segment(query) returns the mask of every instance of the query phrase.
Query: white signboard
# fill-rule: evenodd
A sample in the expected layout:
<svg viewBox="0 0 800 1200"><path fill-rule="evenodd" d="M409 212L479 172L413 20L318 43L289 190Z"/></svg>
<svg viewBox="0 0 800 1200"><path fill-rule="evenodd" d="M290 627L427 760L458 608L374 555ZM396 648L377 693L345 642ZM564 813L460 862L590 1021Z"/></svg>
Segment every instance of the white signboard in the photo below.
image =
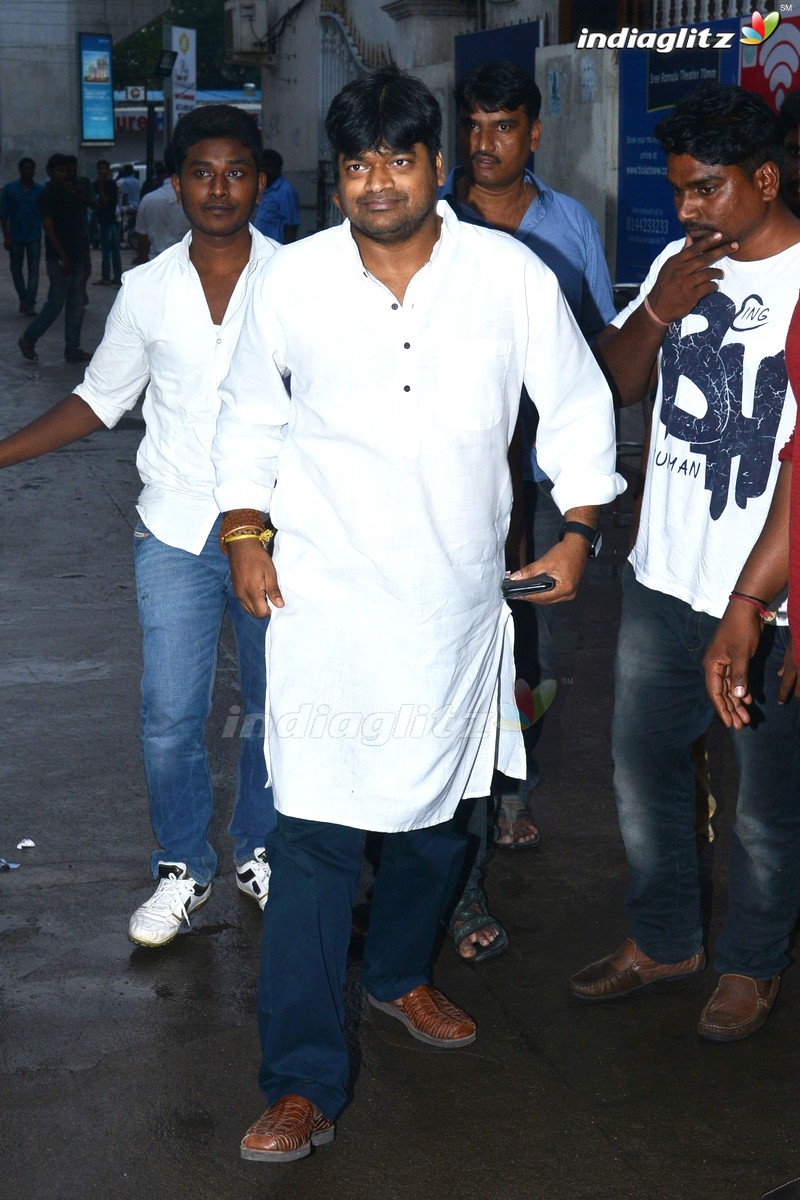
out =
<svg viewBox="0 0 800 1200"><path fill-rule="evenodd" d="M186 113L192 110L196 105L196 33L194 29L179 28L172 26L170 33L170 43L168 47L177 53L177 57L171 78L173 93L173 125Z"/></svg>

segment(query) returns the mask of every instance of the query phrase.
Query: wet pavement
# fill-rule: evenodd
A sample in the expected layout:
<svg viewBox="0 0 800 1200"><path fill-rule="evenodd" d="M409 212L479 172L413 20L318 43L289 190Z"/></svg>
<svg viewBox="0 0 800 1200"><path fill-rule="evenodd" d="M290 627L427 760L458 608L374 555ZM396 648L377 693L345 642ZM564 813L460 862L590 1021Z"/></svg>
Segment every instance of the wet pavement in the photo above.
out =
<svg viewBox="0 0 800 1200"><path fill-rule="evenodd" d="M624 857L614 817L609 749L612 657L618 610L618 577L627 538L625 511L604 514L606 553L589 569L581 595L563 622L559 693L540 745L540 851L495 856L488 885L493 908L510 932L508 954L476 968L464 966L445 942L436 967L436 982L478 1020L478 1040L460 1052L428 1050L383 1015L363 1005L355 960L348 971L351 1037L358 1076L353 1103L339 1121L335 1143L296 1165L269 1166L239 1161L238 1139L263 1107L255 1082L258 1050L254 1013L260 913L236 891L225 824L232 800L238 705L232 645L224 634L208 740L218 803L215 837L222 863L211 901L194 916L190 930L161 952L134 948L125 935L130 911L148 895L151 840L138 743L139 642L130 548L138 481L133 460L143 430L135 413L120 427L38 461L0 472L0 730L0 856L21 865L0 875L0 1195L13 1200L285 1200L463 1199L468 1200L757 1200L765 1190L800 1174L796 1079L800 1033L800 972L788 970L774 1013L761 1033L734 1046L705 1042L695 1033L699 1012L715 981L712 973L605 1005L584 1005L567 995L567 975L616 946L623 937ZM3 261L0 265L0 433L10 432L67 393L79 377L64 362L61 323L41 339L39 365L26 364L15 346L23 325ZM724 908L724 864L736 774L722 733L710 736L713 789L720 805L712 941ZM90 287L83 346L96 346L113 292Z"/></svg>

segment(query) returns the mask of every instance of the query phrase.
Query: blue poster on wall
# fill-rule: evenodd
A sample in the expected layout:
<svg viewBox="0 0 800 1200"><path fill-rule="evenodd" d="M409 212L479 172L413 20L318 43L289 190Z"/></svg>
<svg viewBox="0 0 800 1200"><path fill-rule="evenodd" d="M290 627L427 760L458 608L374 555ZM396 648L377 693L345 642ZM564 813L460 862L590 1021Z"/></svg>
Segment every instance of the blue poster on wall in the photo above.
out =
<svg viewBox="0 0 800 1200"><path fill-rule="evenodd" d="M79 55L81 120L82 142L113 143L115 135L112 68L112 39L110 35L79 33Z"/></svg>
<svg viewBox="0 0 800 1200"><path fill-rule="evenodd" d="M653 132L656 125L668 115L678 100L706 82L737 84L739 80L739 43L737 35L728 49L692 48L664 53L649 49L619 50L619 166L616 283L639 283L643 280L653 260L668 242L682 236L666 174L665 156ZM739 32L740 21L734 18L710 23L709 28L716 32Z"/></svg>
<svg viewBox="0 0 800 1200"><path fill-rule="evenodd" d="M455 37L455 78L457 82L470 70L479 64L503 58L516 63L534 75L536 49L539 45L540 22L535 21L518 24L512 27L481 31Z"/></svg>

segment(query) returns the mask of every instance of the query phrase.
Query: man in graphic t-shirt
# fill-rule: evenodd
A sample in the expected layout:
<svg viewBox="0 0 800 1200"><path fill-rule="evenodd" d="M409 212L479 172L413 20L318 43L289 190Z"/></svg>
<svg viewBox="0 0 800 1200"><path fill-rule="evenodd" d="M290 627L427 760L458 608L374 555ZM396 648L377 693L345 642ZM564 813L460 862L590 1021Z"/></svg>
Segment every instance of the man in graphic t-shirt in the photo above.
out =
<svg viewBox="0 0 800 1200"><path fill-rule="evenodd" d="M583 969L570 980L571 993L584 1000L607 1000L660 981L692 975L705 967L700 886L694 828L695 782L690 746L709 724L713 711L704 687L703 657L767 514L778 471L778 454L792 430L796 405L788 382L784 348L800 279L800 223L781 200L781 127L778 119L757 96L715 83L686 98L655 131L667 156L667 176L686 238L667 247L655 260L639 294L602 335L597 346L625 404L636 401L658 380L640 529L627 567L617 657L613 743L616 800L630 870L626 909L631 934L617 951ZM800 758L797 754L800 707L777 704L779 673L788 639L784 611L762 642L750 676L760 719L733 733L740 783L730 854L728 914L714 954L721 980L700 1016L699 1033L712 1040L733 1041L760 1029L774 1004L800 902ZM757 598L740 593L737 603L762 607Z"/></svg>

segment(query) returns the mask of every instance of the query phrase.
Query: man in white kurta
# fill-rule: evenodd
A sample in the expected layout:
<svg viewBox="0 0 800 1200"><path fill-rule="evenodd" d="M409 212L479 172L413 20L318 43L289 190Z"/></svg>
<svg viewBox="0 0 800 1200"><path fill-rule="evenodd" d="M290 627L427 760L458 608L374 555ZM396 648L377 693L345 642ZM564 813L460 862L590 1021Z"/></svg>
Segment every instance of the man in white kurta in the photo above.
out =
<svg viewBox="0 0 800 1200"><path fill-rule="evenodd" d="M354 220L280 250L256 282L222 398L214 455L220 508L268 510L277 529L273 564L279 586L260 586L274 603L269 638L268 743L278 823L261 979L262 1088L274 1110L288 1098L312 1105L300 1147L246 1136L244 1157L268 1160L301 1154L332 1135L332 1122L344 1104L348 1062L341 1033L341 987L363 828L387 832L365 953L365 982L371 1003L403 1021L414 1036L437 1045L464 1045L475 1036L472 1021L431 988L429 961L438 923L464 856L449 823L461 798L488 794L493 768L524 777L525 759L513 699L512 624L500 587L512 495L507 456L523 382L541 413L538 450L562 511L609 502L623 486L615 473L615 434L610 394L549 269L508 235L460 223L445 203L434 206L440 157L410 134L416 162L382 147L408 145L379 130L368 153L338 147L340 207ZM418 269L397 286L392 239L382 237L394 209L413 208L421 186L401 173L413 169L432 190L424 219L431 240ZM576 586L575 547L561 546L525 571L548 571L557 579L555 598L568 598ZM420 1023L415 1006L418 991L456 1013L454 1033ZM341 93L350 109L378 112L370 76ZM418 82L390 72L382 87L423 89Z"/></svg>

